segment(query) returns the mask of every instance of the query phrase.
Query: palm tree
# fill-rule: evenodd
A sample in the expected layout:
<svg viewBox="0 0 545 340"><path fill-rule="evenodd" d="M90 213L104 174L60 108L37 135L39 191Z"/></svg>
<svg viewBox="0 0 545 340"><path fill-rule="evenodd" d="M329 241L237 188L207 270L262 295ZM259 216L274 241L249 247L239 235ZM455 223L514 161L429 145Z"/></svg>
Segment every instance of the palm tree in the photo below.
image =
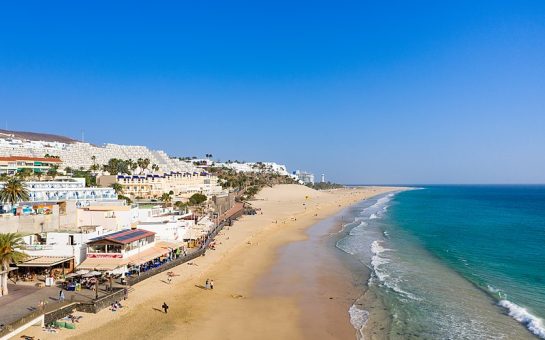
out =
<svg viewBox="0 0 545 340"><path fill-rule="evenodd" d="M29 193L27 189L22 181L16 178L11 178L5 183L3 188L0 191L0 203L8 203L12 206L20 201L24 201L29 200Z"/></svg>
<svg viewBox="0 0 545 340"><path fill-rule="evenodd" d="M123 192L123 186L121 184L117 183L113 183L111 186L114 190L117 195L121 195Z"/></svg>
<svg viewBox="0 0 545 340"><path fill-rule="evenodd" d="M169 193L163 193L160 199L161 201L165 203L165 205L168 205L172 200L172 199Z"/></svg>
<svg viewBox="0 0 545 340"><path fill-rule="evenodd" d="M52 166L51 166L47 172L47 175L53 178L53 179L57 176L58 172L58 166L56 165Z"/></svg>
<svg viewBox="0 0 545 340"><path fill-rule="evenodd" d="M143 169L143 160L142 158L138 158L136 162L136 163L141 170Z"/></svg>
<svg viewBox="0 0 545 340"><path fill-rule="evenodd" d="M8 295L8 289L7 285L8 281L8 273L9 267L11 263L17 263L22 261L28 256L22 252L18 251L22 246L22 242L21 235L16 233L7 233L5 234L0 234L0 272L3 272L0 276L0 296Z"/></svg>
<svg viewBox="0 0 545 340"><path fill-rule="evenodd" d="M152 162L147 158L146 157L143 161L143 169L147 169L149 165Z"/></svg>
<svg viewBox="0 0 545 340"><path fill-rule="evenodd" d="M33 171L29 168L24 168L22 169L16 173L16 176L22 179L28 178L32 176L33 175Z"/></svg>

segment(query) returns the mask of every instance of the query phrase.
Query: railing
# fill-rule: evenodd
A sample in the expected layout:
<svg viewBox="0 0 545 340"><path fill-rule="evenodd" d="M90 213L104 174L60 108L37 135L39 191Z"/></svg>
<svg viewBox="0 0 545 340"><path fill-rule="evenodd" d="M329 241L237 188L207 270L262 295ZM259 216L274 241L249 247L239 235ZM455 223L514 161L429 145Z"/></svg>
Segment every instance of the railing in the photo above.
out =
<svg viewBox="0 0 545 340"><path fill-rule="evenodd" d="M24 250L28 250L32 251L37 250L53 250L53 246L51 245L41 245L37 244L35 245L25 245L21 248Z"/></svg>
<svg viewBox="0 0 545 340"><path fill-rule="evenodd" d="M199 249L186 255L166 263L156 268L151 269L137 276L129 278L127 281L131 286L146 279L182 264L188 262L205 254L209 244L212 242L214 237L222 230L224 226L223 222L210 232L206 241L203 246Z"/></svg>

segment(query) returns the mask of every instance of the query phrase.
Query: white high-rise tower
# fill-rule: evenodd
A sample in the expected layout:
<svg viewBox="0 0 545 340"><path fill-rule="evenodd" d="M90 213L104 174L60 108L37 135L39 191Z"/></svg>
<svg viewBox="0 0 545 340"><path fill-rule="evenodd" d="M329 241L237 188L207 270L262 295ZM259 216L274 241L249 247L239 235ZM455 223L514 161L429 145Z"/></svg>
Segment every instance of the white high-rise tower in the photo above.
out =
<svg viewBox="0 0 545 340"><path fill-rule="evenodd" d="M321 174L321 182L324 183L325 183L325 174Z"/></svg>

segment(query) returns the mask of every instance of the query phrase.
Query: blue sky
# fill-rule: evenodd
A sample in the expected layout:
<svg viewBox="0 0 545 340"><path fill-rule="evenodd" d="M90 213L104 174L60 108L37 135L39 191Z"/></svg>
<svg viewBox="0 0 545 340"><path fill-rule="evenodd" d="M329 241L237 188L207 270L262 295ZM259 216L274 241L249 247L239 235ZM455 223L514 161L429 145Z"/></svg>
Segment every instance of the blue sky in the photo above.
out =
<svg viewBox="0 0 545 340"><path fill-rule="evenodd" d="M176 2L59 2L29 1L3 2L0 7L0 126L18 130L49 132L78 138L84 128L87 141L98 143L142 144L181 156L212 154L220 159L269 160L327 175L328 179L344 183L545 183L545 1L401 1L215 2L208 1Z"/></svg>

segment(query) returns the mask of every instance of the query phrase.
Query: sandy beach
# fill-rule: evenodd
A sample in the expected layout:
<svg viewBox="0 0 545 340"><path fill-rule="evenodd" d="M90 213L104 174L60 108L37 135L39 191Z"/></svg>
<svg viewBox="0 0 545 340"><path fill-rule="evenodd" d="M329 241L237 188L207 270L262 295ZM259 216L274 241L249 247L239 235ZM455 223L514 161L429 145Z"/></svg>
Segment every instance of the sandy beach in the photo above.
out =
<svg viewBox="0 0 545 340"><path fill-rule="evenodd" d="M114 312L106 309L97 314L76 313L84 317L75 330L63 330L55 334L44 333L40 328L34 327L22 333L42 339L74 338L79 339L101 338L136 339L146 338L251 339L303 338L340 339L355 338L355 329L350 325L347 309L356 293L349 280L345 279L346 272L337 268L334 258L316 257L316 261L310 263L314 273L326 273L312 278L294 275L278 264L280 248L308 237L306 230L311 226L366 198L399 188L369 187L319 192L300 185L279 185L262 190L251 204L261 210L262 214L243 217L232 226L225 229L218 236L216 250L210 250L205 256L173 269L176 275L171 285L167 283L166 274L153 277L134 286L134 290L120 311ZM207 277L215 281L214 290L205 290L203 286ZM164 301L171 307L165 315L160 308ZM302 287L307 294L300 294Z"/></svg>

